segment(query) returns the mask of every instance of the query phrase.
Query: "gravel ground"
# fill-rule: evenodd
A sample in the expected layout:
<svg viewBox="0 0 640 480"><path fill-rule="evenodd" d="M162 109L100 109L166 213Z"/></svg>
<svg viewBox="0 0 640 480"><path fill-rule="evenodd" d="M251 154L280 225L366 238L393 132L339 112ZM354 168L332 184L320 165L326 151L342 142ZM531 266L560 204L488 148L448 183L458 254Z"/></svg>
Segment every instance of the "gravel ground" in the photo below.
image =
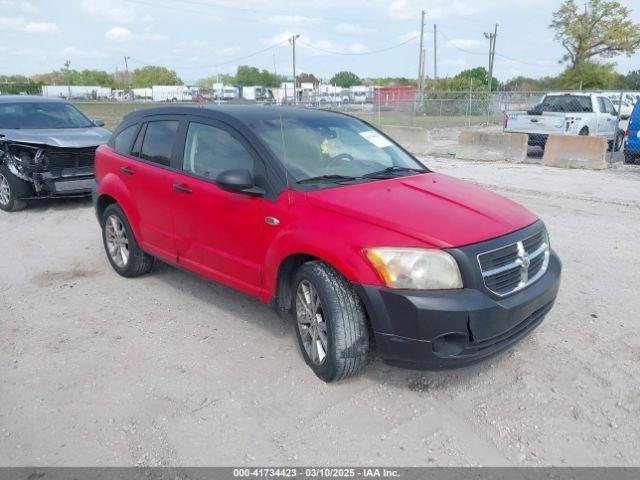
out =
<svg viewBox="0 0 640 480"><path fill-rule="evenodd" d="M564 261L563 283L556 307L534 333L505 354L477 366L441 373L400 370L374 360L360 377L329 385L317 380L301 359L292 327L255 299L162 264L146 277L128 281L113 273L103 253L98 226L88 200L41 203L21 212L0 215L0 325L3 335L0 351L0 465L11 466L323 464L444 465L637 465L640 440L640 381L639 292L640 170L628 167L601 172L559 170L532 165L489 164L430 158L427 162L437 170L485 185L531 208L547 222L553 246Z"/></svg>

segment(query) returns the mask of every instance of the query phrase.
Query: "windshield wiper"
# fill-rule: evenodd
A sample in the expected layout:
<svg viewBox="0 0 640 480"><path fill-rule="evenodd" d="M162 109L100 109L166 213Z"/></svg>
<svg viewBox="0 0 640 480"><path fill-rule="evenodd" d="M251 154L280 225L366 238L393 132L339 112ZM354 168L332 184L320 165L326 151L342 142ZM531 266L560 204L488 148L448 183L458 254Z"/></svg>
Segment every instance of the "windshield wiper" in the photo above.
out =
<svg viewBox="0 0 640 480"><path fill-rule="evenodd" d="M388 167L382 170L368 173L362 176L364 178L384 178L388 177L392 174L398 172L404 172L425 173L429 171L425 169L412 168L399 166L393 165L395 166Z"/></svg>
<svg viewBox="0 0 640 480"><path fill-rule="evenodd" d="M311 183L326 181L332 182L347 181L352 181L357 179L361 177L348 176L336 174L328 174L326 175L322 175L308 178L297 181L296 183L300 184Z"/></svg>

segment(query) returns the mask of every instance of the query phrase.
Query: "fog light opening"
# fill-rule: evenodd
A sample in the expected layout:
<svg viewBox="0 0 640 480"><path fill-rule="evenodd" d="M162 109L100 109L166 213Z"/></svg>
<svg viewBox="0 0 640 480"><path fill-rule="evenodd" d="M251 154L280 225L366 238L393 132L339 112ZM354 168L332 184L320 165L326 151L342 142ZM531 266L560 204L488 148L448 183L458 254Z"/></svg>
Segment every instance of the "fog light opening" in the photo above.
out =
<svg viewBox="0 0 640 480"><path fill-rule="evenodd" d="M468 343L468 336L460 333L451 333L440 336L432 341L432 349L435 354L442 357L448 357L460 354L466 347Z"/></svg>

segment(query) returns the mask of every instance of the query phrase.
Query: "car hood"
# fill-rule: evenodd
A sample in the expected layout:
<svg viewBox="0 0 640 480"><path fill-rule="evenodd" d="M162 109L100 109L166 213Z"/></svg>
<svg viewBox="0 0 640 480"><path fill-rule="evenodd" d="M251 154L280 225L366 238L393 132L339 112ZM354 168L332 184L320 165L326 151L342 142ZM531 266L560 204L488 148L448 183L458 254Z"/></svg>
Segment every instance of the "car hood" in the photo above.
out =
<svg viewBox="0 0 640 480"><path fill-rule="evenodd" d="M111 134L108 130L98 127L91 127L87 128L44 129L0 129L0 141L7 140L23 143L39 145L45 145L64 148L84 148L97 146L106 143L109 139Z"/></svg>
<svg viewBox="0 0 640 480"><path fill-rule="evenodd" d="M437 248L456 247L475 243L498 237L530 225L537 220L536 216L520 205L497 194L468 182L437 173L429 173L419 175L397 178L311 192L306 195L312 205L382 227L414 238Z"/></svg>

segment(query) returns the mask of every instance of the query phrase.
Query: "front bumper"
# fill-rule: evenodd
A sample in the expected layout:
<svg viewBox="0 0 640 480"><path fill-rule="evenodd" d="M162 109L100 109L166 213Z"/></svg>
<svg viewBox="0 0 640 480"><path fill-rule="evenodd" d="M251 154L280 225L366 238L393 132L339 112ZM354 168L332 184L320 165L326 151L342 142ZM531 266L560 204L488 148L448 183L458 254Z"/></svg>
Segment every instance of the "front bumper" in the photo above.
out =
<svg viewBox="0 0 640 480"><path fill-rule="evenodd" d="M402 367L432 370L468 365L490 357L506 349L524 337L540 324L553 305L559 288L561 272L561 263L555 252L551 251L547 271L539 280L520 291L507 297L498 297L482 287L479 283L465 282L466 288L454 291L428 291L396 290L382 287L354 284L366 307L374 333L377 350L385 362ZM459 259L464 276L468 266ZM451 254L461 255L459 250Z"/></svg>
<svg viewBox="0 0 640 480"><path fill-rule="evenodd" d="M80 168L70 169L36 172L32 174L34 190L35 195L28 199L34 199L56 197L72 197L87 196L91 194L92 188L95 182L94 172L93 168Z"/></svg>

